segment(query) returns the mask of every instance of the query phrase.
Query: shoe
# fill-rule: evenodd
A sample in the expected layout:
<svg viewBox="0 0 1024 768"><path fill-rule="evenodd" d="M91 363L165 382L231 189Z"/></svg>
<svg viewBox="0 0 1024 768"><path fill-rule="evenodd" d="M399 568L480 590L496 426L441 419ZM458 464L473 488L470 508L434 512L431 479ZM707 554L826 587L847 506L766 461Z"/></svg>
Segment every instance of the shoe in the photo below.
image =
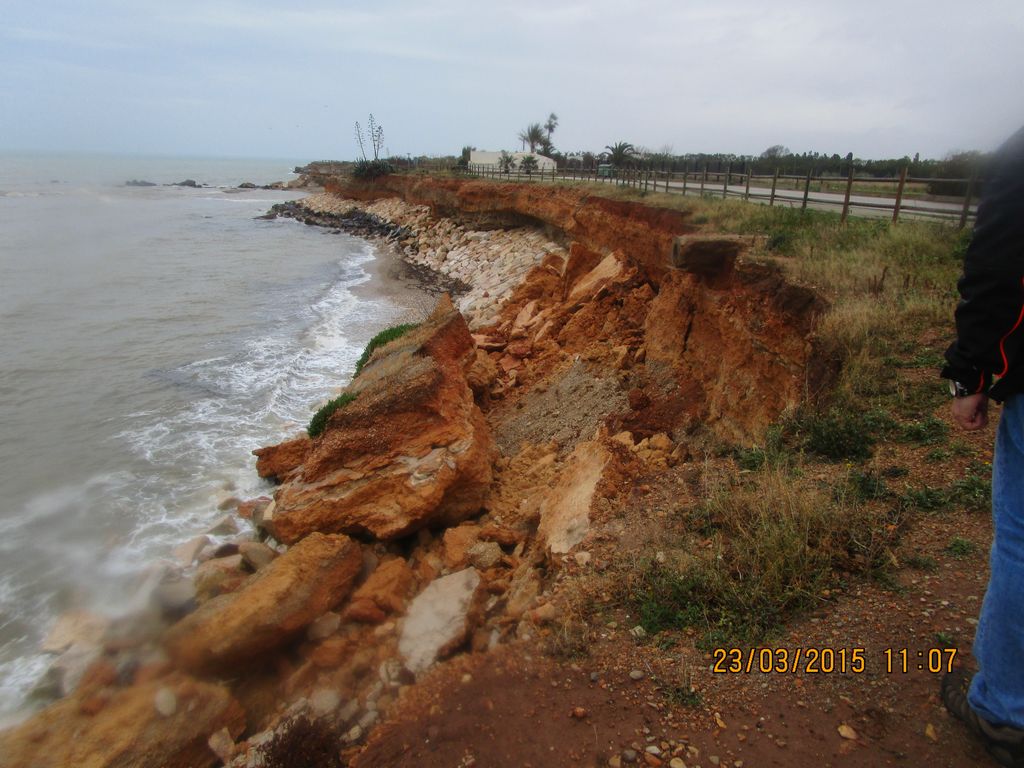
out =
<svg viewBox="0 0 1024 768"><path fill-rule="evenodd" d="M967 696L972 676L961 670L954 670L943 677L941 684L941 698L946 708L953 716L965 723L972 732L982 740L989 754L1004 768L1024 768L1024 730L1011 727L994 725L979 716L970 706Z"/></svg>

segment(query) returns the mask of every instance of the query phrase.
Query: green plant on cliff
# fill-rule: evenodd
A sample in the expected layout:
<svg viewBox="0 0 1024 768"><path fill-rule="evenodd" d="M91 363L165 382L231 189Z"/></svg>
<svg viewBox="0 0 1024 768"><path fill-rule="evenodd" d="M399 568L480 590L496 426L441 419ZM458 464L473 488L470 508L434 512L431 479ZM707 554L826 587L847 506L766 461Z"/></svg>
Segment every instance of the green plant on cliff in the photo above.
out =
<svg viewBox="0 0 1024 768"><path fill-rule="evenodd" d="M414 323L412 324L402 324L388 328L380 332L370 339L356 365L353 377L354 379L358 375L369 360L372 354L377 348L397 339L419 325Z"/></svg>
<svg viewBox="0 0 1024 768"><path fill-rule="evenodd" d="M352 173L353 177L362 180L372 180L385 175L392 173L393 169L390 163L386 160L375 160L370 161L364 160L357 161L353 168Z"/></svg>
<svg viewBox="0 0 1024 768"><path fill-rule="evenodd" d="M338 410L354 400L357 395L350 393L344 393L339 396L331 400L319 409L312 418L307 428L307 432L310 437L314 438L322 434L330 417Z"/></svg>

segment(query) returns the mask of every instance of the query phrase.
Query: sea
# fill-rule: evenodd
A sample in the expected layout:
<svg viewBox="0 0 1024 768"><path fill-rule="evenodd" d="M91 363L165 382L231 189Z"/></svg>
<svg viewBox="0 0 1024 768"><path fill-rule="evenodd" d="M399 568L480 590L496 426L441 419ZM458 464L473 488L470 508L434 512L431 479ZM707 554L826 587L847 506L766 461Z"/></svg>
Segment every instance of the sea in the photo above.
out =
<svg viewBox="0 0 1024 768"><path fill-rule="evenodd" d="M222 516L224 503L272 492L256 475L251 450L300 433L318 405L348 383L362 347L377 330L424 313L424 297L409 286L395 284L381 266L384 256L368 241L283 219L257 220L274 203L303 196L304 191L237 190L243 181L260 185L292 178L298 159L230 159L0 153L0 724L16 722L33 707L33 693L52 659L38 645L61 613L78 608L115 617L138 609L153 565L167 561L173 547L201 533ZM187 179L203 184L202 188L167 186ZM157 186L125 186L129 179L151 182Z"/></svg>

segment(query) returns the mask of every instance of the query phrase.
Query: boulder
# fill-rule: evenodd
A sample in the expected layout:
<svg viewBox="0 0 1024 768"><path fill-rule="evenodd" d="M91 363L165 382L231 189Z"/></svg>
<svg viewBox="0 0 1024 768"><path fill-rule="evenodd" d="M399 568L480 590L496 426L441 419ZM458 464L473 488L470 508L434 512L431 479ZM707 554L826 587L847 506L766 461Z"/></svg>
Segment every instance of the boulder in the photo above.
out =
<svg viewBox="0 0 1024 768"><path fill-rule="evenodd" d="M286 644L317 618L335 606L347 596L362 565L360 546L346 536L311 534L248 580L243 588L233 593L212 599L168 630L165 640L169 655L183 668L199 672L212 672L239 666L266 652Z"/></svg>
<svg viewBox="0 0 1024 768"><path fill-rule="evenodd" d="M412 584L413 572L403 558L395 558L380 564L363 584L356 591L344 615L346 619L370 623L381 623L388 614L400 612L404 608L407 595Z"/></svg>
<svg viewBox="0 0 1024 768"><path fill-rule="evenodd" d="M256 468L259 477L279 482L285 482L305 460L312 446L312 442L308 436L303 435L276 445L256 449L252 452L257 458Z"/></svg>
<svg viewBox="0 0 1024 768"><path fill-rule="evenodd" d="M175 548L172 552L173 557L177 560L178 564L184 567L192 565L205 547L209 545L211 539L206 535L201 535L191 539Z"/></svg>
<svg viewBox="0 0 1024 768"><path fill-rule="evenodd" d="M408 670L418 677L438 659L456 649L466 638L469 627L468 617L474 593L481 580L475 568L468 568L433 581L415 598L410 606L399 642L399 651Z"/></svg>
<svg viewBox="0 0 1024 768"><path fill-rule="evenodd" d="M253 571L258 571L265 567L278 557L278 553L273 549L265 544L257 542L243 542L238 545L239 553L246 565L250 567Z"/></svg>
<svg viewBox="0 0 1024 768"><path fill-rule="evenodd" d="M609 457L607 450L597 442L585 442L577 446L554 486L543 499L540 506L540 521L538 533L552 553L566 554L587 535L590 523L589 511L597 486Z"/></svg>
<svg viewBox="0 0 1024 768"><path fill-rule="evenodd" d="M308 453L277 491L270 532L281 541L291 544L313 531L371 535L380 539L396 539L427 526L451 526L479 513L491 481L492 436L467 382L466 369L477 360L474 345L464 319L445 295L426 322L379 349L346 390L356 398L331 416L322 435L308 442ZM283 446L257 452L262 460L283 452Z"/></svg>
<svg viewBox="0 0 1024 768"><path fill-rule="evenodd" d="M205 768L218 762L207 742L212 735L225 728L232 737L237 737L244 728L246 715L224 686L201 682L179 673L158 680L116 691L98 708L77 695L57 702L14 729L0 733L0 752L4 768L65 768L69 766L87 766L91 768Z"/></svg>

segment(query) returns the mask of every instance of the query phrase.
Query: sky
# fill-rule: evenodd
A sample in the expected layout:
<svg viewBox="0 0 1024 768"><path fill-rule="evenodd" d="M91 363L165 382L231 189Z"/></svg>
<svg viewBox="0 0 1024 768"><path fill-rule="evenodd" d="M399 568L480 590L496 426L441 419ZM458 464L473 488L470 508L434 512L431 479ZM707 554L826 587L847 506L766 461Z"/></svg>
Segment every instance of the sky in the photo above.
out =
<svg viewBox="0 0 1024 768"><path fill-rule="evenodd" d="M488 150L518 149L517 132L555 112L560 120L552 139L561 151L597 150L621 140L655 151L759 154L770 145L868 158L914 156L939 159L954 150L990 150L1024 124L1024 3L1019 0L856 0L618 0L489 2L485 0L391 0L318 2L93 0L0 0L0 149L355 160L358 154L352 126L372 112L384 129L384 145L391 154L457 154L465 144Z"/></svg>

